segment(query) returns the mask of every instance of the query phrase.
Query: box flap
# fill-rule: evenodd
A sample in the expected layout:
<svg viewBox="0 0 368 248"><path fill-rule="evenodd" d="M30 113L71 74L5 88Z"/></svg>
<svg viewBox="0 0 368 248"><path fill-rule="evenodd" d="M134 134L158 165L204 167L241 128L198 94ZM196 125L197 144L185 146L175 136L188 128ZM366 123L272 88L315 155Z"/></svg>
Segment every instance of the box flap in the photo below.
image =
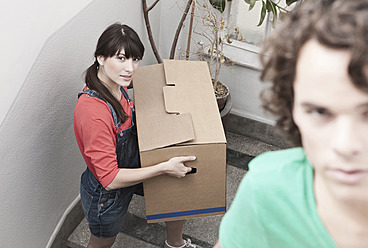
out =
<svg viewBox="0 0 368 248"><path fill-rule="evenodd" d="M190 113L192 119L195 135L195 139L179 145L214 143L226 143L226 140L222 125L221 119L214 92L211 77L208 68L207 62L203 61L169 60L164 60L164 69L166 84L163 90L166 110L169 113Z"/></svg>
<svg viewBox="0 0 368 248"><path fill-rule="evenodd" d="M140 152L173 145L183 145L217 143L226 143L226 140L222 125L221 119L216 100L208 67L206 62L196 61L172 60L164 60L163 64L140 67L134 77L134 95L136 110L139 144Z"/></svg>
<svg viewBox="0 0 368 248"><path fill-rule="evenodd" d="M188 113L178 114L174 113L170 114L166 112L163 91L163 87L166 86L162 63L157 65L147 66L139 68L134 78L134 98L136 110L137 125L139 142L139 147L141 151L145 151L177 144L184 142L189 141L194 139L194 132L191 115Z"/></svg>

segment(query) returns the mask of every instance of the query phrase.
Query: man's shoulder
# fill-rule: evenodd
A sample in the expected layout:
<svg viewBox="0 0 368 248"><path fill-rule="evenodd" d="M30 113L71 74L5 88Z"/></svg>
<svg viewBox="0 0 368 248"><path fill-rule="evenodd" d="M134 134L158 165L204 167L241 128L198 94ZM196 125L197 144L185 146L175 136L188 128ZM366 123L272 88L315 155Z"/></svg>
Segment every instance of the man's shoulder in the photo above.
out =
<svg viewBox="0 0 368 248"><path fill-rule="evenodd" d="M250 165L251 167L255 167L259 166L271 169L278 169L281 167L287 167L295 164L306 163L306 157L304 151L301 147L296 147L298 148L292 148L275 151L266 152L258 156L252 160Z"/></svg>
<svg viewBox="0 0 368 248"><path fill-rule="evenodd" d="M306 177L310 176L312 168L308 161L302 148L292 148L283 150L268 152L260 155L253 159L249 165L249 171L246 176L252 185L263 188L264 187L281 187L293 185L299 185L301 181L305 181Z"/></svg>

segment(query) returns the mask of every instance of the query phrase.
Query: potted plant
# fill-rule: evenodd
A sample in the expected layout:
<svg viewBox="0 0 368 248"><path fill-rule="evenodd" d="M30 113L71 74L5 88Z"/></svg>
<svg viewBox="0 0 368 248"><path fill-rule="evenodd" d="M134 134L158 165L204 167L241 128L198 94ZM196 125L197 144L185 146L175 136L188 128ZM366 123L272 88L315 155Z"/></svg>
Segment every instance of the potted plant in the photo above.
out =
<svg viewBox="0 0 368 248"><path fill-rule="evenodd" d="M227 26L227 19L225 18L224 11L228 0L214 1L216 0L188 0L176 30L170 53L170 59L174 59L178 40L181 31L185 20L190 11L190 23L188 35L188 42L186 52L178 52L186 55L177 57L182 58L189 59L190 50L190 46L192 38L192 33L196 34L198 39L204 39L197 42L195 42L199 48L193 53L197 55L197 59L208 62L209 70L213 80L213 86L216 98L217 98L220 112L223 117L228 115L231 109L231 100L227 101L230 95L229 88L224 84L219 81L219 75L222 65L226 60L223 54L223 38L228 37L225 33ZM142 0L143 11L150 43L159 64L162 62L153 39L148 16L148 12L160 1L156 0L149 8L147 5L146 0ZM196 25L196 28L193 28L193 21L196 17L197 22L201 23L201 25ZM225 108L226 103L229 105Z"/></svg>
<svg viewBox="0 0 368 248"><path fill-rule="evenodd" d="M219 82L219 76L223 63L227 63L233 64L223 53L223 46L225 42L231 43L228 27L228 19L226 13L231 0L187 0L186 4L176 30L173 41L170 54L170 59L174 59L178 40L188 14L190 13L190 21L188 35L187 47L186 52L179 51L179 58L189 59L191 41L196 39L197 50L192 53L197 54L197 59L208 61L209 70L213 79L213 85L215 94L218 101L219 109L224 122L226 122L227 116L231 109L231 97L228 87L223 82ZM257 1L262 2L262 6L258 26L262 24L265 19L267 12L272 12L274 21L281 15L279 14L289 12L279 4L281 0L277 2L271 0L243 0L249 4L249 10L252 10ZM143 11L148 35L151 46L158 63L162 63L162 60L158 52L153 38L150 24L148 14L156 5L161 0L157 0L148 8L146 0L142 0ZM289 5L299 0L285 0L286 4ZM194 18L198 23L193 27ZM195 38L192 37L192 33L195 34Z"/></svg>
<svg viewBox="0 0 368 248"><path fill-rule="evenodd" d="M197 0L198 10L198 19L201 25L197 25L193 32L200 39L197 43L198 48L195 52L200 60L207 61L213 82L213 87L220 111L224 109L228 97L230 93L228 87L224 83L219 81L219 76L222 65L228 60L223 53L223 45L226 39L230 42L227 32L228 22L227 18L224 13L227 1L225 0L221 1L211 0Z"/></svg>

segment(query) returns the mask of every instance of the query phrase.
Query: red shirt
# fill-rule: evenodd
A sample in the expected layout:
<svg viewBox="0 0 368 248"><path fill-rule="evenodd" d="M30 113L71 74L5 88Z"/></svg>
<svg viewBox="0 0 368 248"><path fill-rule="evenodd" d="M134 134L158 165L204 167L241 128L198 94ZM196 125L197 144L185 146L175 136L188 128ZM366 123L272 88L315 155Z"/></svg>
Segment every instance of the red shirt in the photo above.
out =
<svg viewBox="0 0 368 248"><path fill-rule="evenodd" d="M116 176L119 170L117 161L116 148L116 134L120 131L129 128L131 125L131 118L128 118L125 123L122 124L119 130L115 131L114 121L110 110L107 104L103 101L95 97L89 97L88 94L83 94L79 98L74 111L74 131L79 148L88 167L103 187L108 186ZM125 112L131 117L131 110L129 104L122 94L121 104Z"/></svg>

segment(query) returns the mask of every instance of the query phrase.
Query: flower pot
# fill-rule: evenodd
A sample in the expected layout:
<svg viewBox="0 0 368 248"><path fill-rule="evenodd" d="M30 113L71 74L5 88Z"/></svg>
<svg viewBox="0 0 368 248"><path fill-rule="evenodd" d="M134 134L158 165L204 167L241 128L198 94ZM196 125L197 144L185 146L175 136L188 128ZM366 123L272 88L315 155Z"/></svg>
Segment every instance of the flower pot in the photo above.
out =
<svg viewBox="0 0 368 248"><path fill-rule="evenodd" d="M220 112L220 114L224 130L226 136L228 121L230 114L232 106L232 100L231 95L229 92L227 99L223 108Z"/></svg>
<svg viewBox="0 0 368 248"><path fill-rule="evenodd" d="M227 85L219 81L218 80L217 86L215 91L215 95L217 100L218 107L220 112L221 119L225 133L226 136L227 128L227 124L232 106L232 101L229 89Z"/></svg>
<svg viewBox="0 0 368 248"><path fill-rule="evenodd" d="M215 93L219 110L221 111L225 106L227 99L229 95L229 88L223 83L219 81L218 80L216 91L215 89Z"/></svg>

